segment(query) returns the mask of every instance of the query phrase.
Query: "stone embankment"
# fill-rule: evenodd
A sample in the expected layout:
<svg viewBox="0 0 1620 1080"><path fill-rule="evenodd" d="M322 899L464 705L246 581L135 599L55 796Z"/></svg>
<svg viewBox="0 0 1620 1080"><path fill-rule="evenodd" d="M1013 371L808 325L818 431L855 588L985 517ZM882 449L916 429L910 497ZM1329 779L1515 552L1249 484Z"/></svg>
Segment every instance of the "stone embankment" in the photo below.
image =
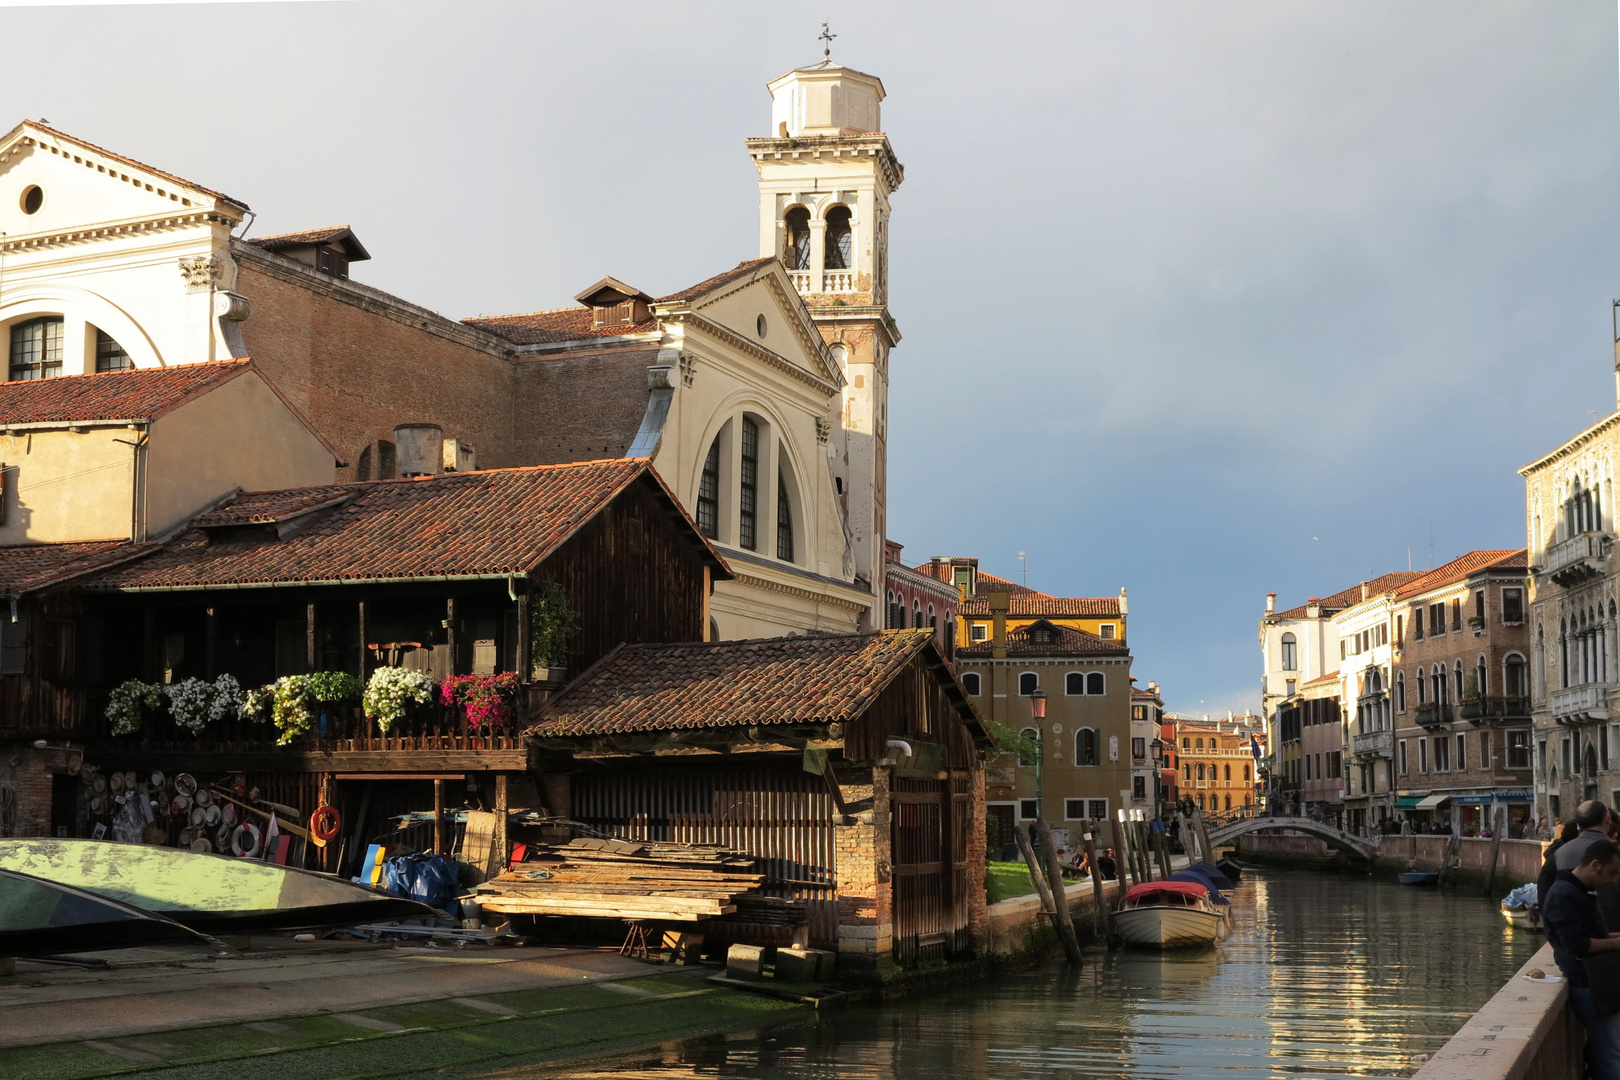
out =
<svg viewBox="0 0 1620 1080"><path fill-rule="evenodd" d="M1531 971L1557 977L1551 946L1545 944L1415 1075L1413 1080L1579 1080L1585 1073L1582 1051L1585 1035L1567 1004L1567 984L1561 980L1529 978Z"/></svg>
<svg viewBox="0 0 1620 1080"><path fill-rule="evenodd" d="M1376 838L1375 868L1394 873L1409 869L1439 871L1448 840L1446 836L1424 835L1418 836L1390 835ZM1299 859L1330 859L1334 853L1325 840L1299 835L1272 835L1251 833L1238 838L1239 856L1261 862L1299 865ZM1540 841L1503 839L1496 846L1496 882L1503 893L1512 886L1535 880L1541 864L1544 845ZM1464 878L1481 881L1490 874L1493 840L1465 837L1460 840L1457 869Z"/></svg>

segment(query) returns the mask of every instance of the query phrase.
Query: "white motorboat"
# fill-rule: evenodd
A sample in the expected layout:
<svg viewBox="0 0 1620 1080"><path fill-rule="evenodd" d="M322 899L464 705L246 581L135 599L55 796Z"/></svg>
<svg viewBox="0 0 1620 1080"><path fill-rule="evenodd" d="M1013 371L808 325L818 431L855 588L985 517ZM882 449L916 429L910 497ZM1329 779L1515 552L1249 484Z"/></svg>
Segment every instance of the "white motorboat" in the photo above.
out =
<svg viewBox="0 0 1620 1080"><path fill-rule="evenodd" d="M1207 887L1199 883L1179 881L1159 881L1141 884L1127 891L1116 911L1110 916L1116 935L1125 944L1161 948L1194 947L1213 943L1226 927L1225 919L1210 899Z"/></svg>

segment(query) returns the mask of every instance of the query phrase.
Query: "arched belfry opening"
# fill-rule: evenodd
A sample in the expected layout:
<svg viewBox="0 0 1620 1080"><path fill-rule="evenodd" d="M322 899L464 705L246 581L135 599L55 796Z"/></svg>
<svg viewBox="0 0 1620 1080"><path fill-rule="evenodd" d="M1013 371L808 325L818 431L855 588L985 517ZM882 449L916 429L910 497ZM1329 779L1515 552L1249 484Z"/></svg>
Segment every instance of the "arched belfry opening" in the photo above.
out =
<svg viewBox="0 0 1620 1080"><path fill-rule="evenodd" d="M831 208L826 215L825 260L826 270L847 270L853 267L853 248L852 213L848 207L840 205Z"/></svg>
<svg viewBox="0 0 1620 1080"><path fill-rule="evenodd" d="M794 207L787 212L784 219L785 228L783 261L790 270L809 270L811 263L811 236L809 212L803 207Z"/></svg>

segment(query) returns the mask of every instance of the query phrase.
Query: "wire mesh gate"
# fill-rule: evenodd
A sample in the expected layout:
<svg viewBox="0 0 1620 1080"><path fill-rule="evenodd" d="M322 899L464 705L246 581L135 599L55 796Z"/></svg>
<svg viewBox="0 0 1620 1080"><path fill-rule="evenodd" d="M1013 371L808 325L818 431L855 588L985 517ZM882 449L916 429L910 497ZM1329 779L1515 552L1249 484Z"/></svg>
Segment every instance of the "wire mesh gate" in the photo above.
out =
<svg viewBox="0 0 1620 1080"><path fill-rule="evenodd" d="M895 778L891 788L891 831L893 957L902 966L938 961L963 949L967 943L969 891L967 849L971 797L967 772L952 772L947 779Z"/></svg>

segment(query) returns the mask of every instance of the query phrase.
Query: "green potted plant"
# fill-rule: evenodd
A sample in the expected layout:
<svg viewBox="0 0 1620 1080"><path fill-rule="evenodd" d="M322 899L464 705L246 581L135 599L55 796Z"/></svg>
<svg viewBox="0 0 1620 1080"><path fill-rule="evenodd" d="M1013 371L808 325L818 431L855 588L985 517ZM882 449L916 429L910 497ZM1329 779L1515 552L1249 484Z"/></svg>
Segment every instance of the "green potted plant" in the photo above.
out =
<svg viewBox="0 0 1620 1080"><path fill-rule="evenodd" d="M533 584L530 601L530 679L538 681L563 682L566 677L566 658L570 640L580 627L564 587L558 582L542 581Z"/></svg>

